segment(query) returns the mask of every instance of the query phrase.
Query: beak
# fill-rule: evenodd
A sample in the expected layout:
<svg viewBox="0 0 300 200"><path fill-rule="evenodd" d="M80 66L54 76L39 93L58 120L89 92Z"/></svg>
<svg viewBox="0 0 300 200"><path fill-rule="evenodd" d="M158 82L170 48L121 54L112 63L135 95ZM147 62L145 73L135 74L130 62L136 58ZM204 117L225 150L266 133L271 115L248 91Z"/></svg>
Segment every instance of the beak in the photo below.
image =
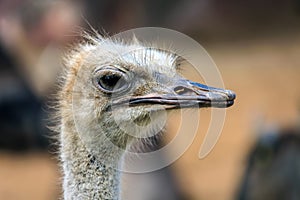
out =
<svg viewBox="0 0 300 200"><path fill-rule="evenodd" d="M229 90L222 89L211 87L184 79L181 79L168 86L168 93L159 94L160 92L153 93L142 96L131 97L131 98L125 102L130 104L128 106L149 105L158 104L162 105L167 109L191 108L194 107L211 107L224 108L232 106L236 97L235 93ZM121 103L125 103L124 101ZM118 102L118 104L122 102Z"/></svg>

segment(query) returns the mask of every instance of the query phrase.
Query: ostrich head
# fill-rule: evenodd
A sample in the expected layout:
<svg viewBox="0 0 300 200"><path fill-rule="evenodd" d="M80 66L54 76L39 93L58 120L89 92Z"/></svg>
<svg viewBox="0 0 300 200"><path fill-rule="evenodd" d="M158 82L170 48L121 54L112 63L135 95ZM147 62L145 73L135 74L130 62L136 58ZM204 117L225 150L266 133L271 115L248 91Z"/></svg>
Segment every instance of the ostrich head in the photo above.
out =
<svg viewBox="0 0 300 200"><path fill-rule="evenodd" d="M194 107L227 107L232 105L236 95L231 91L209 87L186 79L178 74L177 70L182 61L182 58L173 53L150 47L146 47L136 42L132 44L125 44L109 40L94 40L93 44L81 46L77 53L73 53L73 58L67 62L72 62L73 69L72 78L68 77L70 85L70 87L66 87L63 97L68 96L72 99L69 103L73 104L72 110L77 130L79 134L89 148L96 151L95 153L103 154L103 152L97 152L98 147L113 144L123 149L128 148L132 142L134 138L143 138L147 137L155 131L159 131L157 125L161 123L165 110Z"/></svg>

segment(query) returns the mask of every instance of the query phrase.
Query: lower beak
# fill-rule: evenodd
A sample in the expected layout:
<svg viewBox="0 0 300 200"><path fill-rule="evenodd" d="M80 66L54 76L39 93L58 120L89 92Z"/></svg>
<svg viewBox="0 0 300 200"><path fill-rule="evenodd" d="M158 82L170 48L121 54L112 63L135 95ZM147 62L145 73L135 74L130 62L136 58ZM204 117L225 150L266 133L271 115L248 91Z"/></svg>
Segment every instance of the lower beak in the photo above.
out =
<svg viewBox="0 0 300 200"><path fill-rule="evenodd" d="M196 107L211 107L224 108L232 106L234 104L234 100L236 96L235 93L229 90L222 89L211 87L198 83L187 80L180 80L172 86L168 88L171 92L166 94L166 93L162 94L154 93L142 96L131 97L127 103L129 103L129 106L135 106L143 104L147 105L158 104L163 105L167 109L187 108Z"/></svg>

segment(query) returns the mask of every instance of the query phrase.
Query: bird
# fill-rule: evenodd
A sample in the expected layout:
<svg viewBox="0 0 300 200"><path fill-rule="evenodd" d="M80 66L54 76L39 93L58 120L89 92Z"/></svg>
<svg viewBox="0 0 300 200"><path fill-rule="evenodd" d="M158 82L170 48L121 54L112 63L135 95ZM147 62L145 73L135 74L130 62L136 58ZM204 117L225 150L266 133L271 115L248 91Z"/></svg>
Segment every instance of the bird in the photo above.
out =
<svg viewBox="0 0 300 200"><path fill-rule="evenodd" d="M58 127L60 148L59 153L62 171L63 200L76 199L112 199L117 200L121 199L121 171L124 160L124 152L134 146L136 141L143 142L134 138L146 138L153 133L162 113L177 109L211 107L226 108L233 105L236 96L233 91L211 87L185 79L178 71L181 65L183 58L172 51L156 48L155 44L145 44L135 38L129 41L114 39L97 34L94 36L85 36L85 41L78 44L67 52L64 61L65 68L58 97L57 115L59 119ZM141 129L134 127L135 123L139 125Z"/></svg>

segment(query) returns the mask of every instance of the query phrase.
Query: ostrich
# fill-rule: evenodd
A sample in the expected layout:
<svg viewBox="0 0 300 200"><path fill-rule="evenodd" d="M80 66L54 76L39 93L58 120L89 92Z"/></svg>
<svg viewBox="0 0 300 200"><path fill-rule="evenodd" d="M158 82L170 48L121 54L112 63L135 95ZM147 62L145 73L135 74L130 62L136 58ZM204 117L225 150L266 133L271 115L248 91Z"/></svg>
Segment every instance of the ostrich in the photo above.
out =
<svg viewBox="0 0 300 200"><path fill-rule="evenodd" d="M122 150L130 149L137 141L142 142L142 140L135 140L135 138L147 137L155 128L155 124L160 118L161 113L167 110L197 107L219 107L224 108L233 105L235 95L232 91L214 88L187 80L177 73L178 66L182 63L182 58L172 53L144 45L134 39L130 44L98 36L94 38L90 37L87 43L81 44L70 52L66 59L66 72L59 98L59 105L58 114L60 121L59 131L60 135L60 158L62 163L63 179L63 193L64 199L120 199L120 182L121 174L117 167L122 166L124 154ZM142 129L131 128L132 121L146 127ZM147 126L150 120L154 120L153 125ZM151 119L149 117L153 112L156 117ZM133 131L130 134L127 130Z"/></svg>

